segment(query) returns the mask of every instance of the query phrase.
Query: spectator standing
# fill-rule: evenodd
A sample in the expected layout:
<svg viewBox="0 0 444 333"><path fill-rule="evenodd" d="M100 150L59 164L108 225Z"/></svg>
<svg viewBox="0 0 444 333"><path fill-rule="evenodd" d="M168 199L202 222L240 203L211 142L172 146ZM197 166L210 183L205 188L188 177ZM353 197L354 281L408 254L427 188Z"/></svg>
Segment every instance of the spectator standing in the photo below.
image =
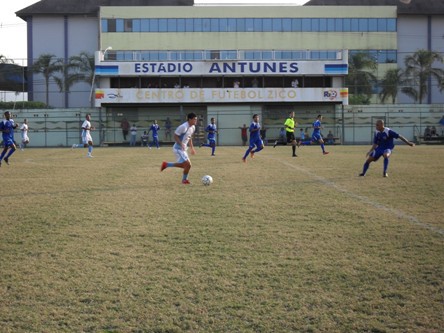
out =
<svg viewBox="0 0 444 333"><path fill-rule="evenodd" d="M137 133L137 129L136 124L133 124L131 128L130 129L130 146L135 146L136 144Z"/></svg>
<svg viewBox="0 0 444 333"><path fill-rule="evenodd" d="M120 125L122 130L123 140L125 141L127 140L127 136L129 132L130 125L126 118L123 118Z"/></svg>
<svg viewBox="0 0 444 333"><path fill-rule="evenodd" d="M241 129L241 133L242 145L245 146L246 146L246 144L248 140L248 127L246 127L246 124L243 124L243 127L238 127Z"/></svg>

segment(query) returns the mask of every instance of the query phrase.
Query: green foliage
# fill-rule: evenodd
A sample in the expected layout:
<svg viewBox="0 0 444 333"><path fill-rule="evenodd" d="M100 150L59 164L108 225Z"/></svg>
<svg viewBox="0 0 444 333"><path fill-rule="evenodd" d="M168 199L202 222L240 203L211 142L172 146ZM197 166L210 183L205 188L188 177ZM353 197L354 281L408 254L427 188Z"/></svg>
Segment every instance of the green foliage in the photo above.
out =
<svg viewBox="0 0 444 333"><path fill-rule="evenodd" d="M422 104L430 90L428 79L436 79L441 90L443 89L444 74L444 70L438 67L434 67L434 64L443 63L444 59L442 55L438 52L423 50L419 50L412 55L405 57L404 61L405 65L405 76L406 86L402 88L402 92L409 96L417 103Z"/></svg>
<svg viewBox="0 0 444 333"><path fill-rule="evenodd" d="M349 72L345 79L345 84L349 89L349 93L355 95L365 95L369 98L372 96L373 85L376 81L376 77L373 73L377 65L375 59L366 53L360 52L351 55L349 59Z"/></svg>
<svg viewBox="0 0 444 333"><path fill-rule="evenodd" d="M349 104L352 105L369 105L370 103L370 97L367 95L349 95Z"/></svg>
<svg viewBox="0 0 444 333"><path fill-rule="evenodd" d="M45 103L36 101L19 101L15 102L0 102L0 109L6 109L10 110L15 109L47 109L48 107Z"/></svg>

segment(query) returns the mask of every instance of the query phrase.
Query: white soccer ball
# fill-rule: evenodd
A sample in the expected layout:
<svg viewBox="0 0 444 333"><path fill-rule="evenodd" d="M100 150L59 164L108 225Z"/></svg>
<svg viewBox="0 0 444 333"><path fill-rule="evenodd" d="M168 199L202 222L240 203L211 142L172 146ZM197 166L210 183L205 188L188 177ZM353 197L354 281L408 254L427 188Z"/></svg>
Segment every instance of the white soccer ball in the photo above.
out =
<svg viewBox="0 0 444 333"><path fill-rule="evenodd" d="M203 184L203 185L208 186L212 184L213 183L213 179L210 175L207 175L203 176L201 180Z"/></svg>

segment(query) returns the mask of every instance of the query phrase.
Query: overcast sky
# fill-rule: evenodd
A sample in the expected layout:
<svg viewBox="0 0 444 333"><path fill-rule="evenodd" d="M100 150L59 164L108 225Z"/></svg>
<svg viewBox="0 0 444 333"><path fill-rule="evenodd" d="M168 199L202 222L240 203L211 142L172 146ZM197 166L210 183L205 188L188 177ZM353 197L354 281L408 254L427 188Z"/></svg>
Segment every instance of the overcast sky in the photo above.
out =
<svg viewBox="0 0 444 333"><path fill-rule="evenodd" d="M8 58L12 59L19 64L26 64L27 47L26 46L26 23L15 15L16 12L38 2L37 0L15 0L11 1L7 0L2 0L0 15L0 55L3 55ZM250 4L254 3L277 4L292 4L301 5L309 1L307 0L243 0L239 1L233 0L195 0L195 4L220 4L224 3L229 4L238 3L245 3Z"/></svg>

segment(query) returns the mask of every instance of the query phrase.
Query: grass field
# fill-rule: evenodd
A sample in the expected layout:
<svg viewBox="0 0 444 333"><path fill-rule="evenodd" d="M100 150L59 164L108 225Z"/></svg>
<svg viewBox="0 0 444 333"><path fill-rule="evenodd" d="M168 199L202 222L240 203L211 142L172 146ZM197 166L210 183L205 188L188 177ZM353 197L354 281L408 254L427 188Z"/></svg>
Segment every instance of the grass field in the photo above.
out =
<svg viewBox="0 0 444 333"><path fill-rule="evenodd" d="M382 178L382 161L372 164L366 177L358 177L369 146L333 146L329 155L323 157L319 147L303 147L298 150L299 157L292 159L290 147L269 147L245 164L241 163L244 147L218 147L215 157L210 157L210 149L200 148L192 158L191 185L180 185L181 170L170 168L161 173L158 168L163 160L174 161L170 146L156 151L140 148L94 148L95 159L87 159L85 149L31 149L16 152L0 169L0 226L0 332L390 332L444 332L444 253L443 182L444 146L418 146L413 148L401 145L395 149L389 168L389 178ZM207 173L214 177L214 184L204 188L199 179Z"/></svg>

